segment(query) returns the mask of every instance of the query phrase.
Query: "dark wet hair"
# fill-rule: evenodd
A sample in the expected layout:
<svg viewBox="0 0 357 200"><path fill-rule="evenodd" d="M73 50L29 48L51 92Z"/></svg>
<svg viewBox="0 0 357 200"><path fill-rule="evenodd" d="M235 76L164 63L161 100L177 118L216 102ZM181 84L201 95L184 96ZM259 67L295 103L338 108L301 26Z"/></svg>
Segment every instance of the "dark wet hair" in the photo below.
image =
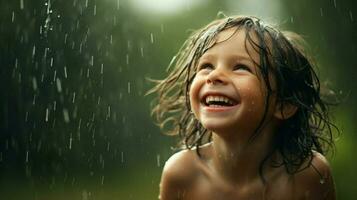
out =
<svg viewBox="0 0 357 200"><path fill-rule="evenodd" d="M186 41L178 53L173 59L169 66L170 74L164 80L158 81L156 86L148 93L158 93L158 98L154 101L155 105L152 112L161 128L169 135L180 135L183 141L179 142L189 149L196 147L198 152L200 146L211 141L211 132L205 129L195 117L191 111L189 99L189 88L195 76L199 58L210 48L216 44L215 37L222 31L231 28L244 29L246 37L245 42L246 50L249 43L260 56L260 63L255 63L259 69L267 90L265 111L261 121L254 134L252 140L258 135L267 114L270 96L275 92L280 105L292 105L297 107L296 113L282 123L274 137L274 151L278 151L283 158L276 166L284 165L288 173L293 174L299 171L305 161L309 160L307 167L311 164L313 156L313 150L325 154L327 150L334 147L332 128L337 128L331 121L329 115L329 105L323 98L318 77L314 69L314 64L306 54L304 48L304 40L297 34L290 32L282 32L270 25L264 23L256 17L240 16L235 16L216 20L191 35ZM272 74L276 82L276 89L272 90L269 74ZM262 176L263 165L273 153L272 151L261 163L260 173Z"/></svg>

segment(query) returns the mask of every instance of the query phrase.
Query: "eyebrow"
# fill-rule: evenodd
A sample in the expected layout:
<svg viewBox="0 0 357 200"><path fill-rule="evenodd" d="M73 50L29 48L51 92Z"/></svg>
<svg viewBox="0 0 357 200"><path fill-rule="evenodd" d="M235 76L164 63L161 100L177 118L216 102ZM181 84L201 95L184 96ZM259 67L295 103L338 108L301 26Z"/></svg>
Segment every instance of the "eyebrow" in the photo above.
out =
<svg viewBox="0 0 357 200"><path fill-rule="evenodd" d="M241 61L246 61L254 63L254 61L251 57L250 58L248 54L248 56L244 56L239 54L232 54L228 57L233 58L234 56L234 59ZM214 59L216 56L213 54L204 54L204 56L203 54L199 60L212 59Z"/></svg>

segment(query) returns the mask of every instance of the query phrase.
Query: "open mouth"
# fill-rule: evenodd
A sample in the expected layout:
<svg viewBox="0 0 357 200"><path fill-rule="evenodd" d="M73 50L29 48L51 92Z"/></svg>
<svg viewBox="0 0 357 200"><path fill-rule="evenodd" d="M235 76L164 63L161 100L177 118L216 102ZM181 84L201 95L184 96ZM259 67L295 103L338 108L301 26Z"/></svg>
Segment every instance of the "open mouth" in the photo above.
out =
<svg viewBox="0 0 357 200"><path fill-rule="evenodd" d="M234 106L238 104L236 101L225 96L219 95L207 95L203 100L204 105L210 107L230 107Z"/></svg>

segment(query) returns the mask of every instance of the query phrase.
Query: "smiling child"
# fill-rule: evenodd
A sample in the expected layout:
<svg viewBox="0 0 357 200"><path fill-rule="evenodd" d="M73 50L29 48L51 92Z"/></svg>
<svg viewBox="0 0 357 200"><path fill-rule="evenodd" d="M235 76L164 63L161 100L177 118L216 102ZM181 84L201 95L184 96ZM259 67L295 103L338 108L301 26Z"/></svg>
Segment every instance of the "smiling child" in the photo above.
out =
<svg viewBox="0 0 357 200"><path fill-rule="evenodd" d="M183 149L175 154L166 162L162 175L160 187L160 200L190 199L195 200L279 199L283 200L292 199L335 199L334 183L329 165L324 156L329 147L333 147L332 133L331 129L335 127L329 119L328 104L322 100L319 80L314 70L313 64L305 53L302 45L303 41L300 36L291 32L282 32L254 17L242 16L235 16L213 21L205 27L193 33L180 50L175 61L175 65L168 77L161 81L150 92L158 92L158 101L153 111L161 127L169 125L173 128L167 134L179 134L182 139Z"/></svg>

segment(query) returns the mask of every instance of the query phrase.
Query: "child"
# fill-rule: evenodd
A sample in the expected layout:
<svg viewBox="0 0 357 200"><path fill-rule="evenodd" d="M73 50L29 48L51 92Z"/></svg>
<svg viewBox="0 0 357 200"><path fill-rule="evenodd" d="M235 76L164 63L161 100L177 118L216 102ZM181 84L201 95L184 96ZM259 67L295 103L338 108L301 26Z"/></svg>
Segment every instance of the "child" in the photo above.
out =
<svg viewBox="0 0 357 200"><path fill-rule="evenodd" d="M159 198L163 200L190 199L194 200L273 199L314 199L335 199L334 185L329 165L323 155L333 144L331 128L335 127L331 122L328 115L328 105L321 99L319 80L310 61L302 48L302 39L296 34L289 32L282 32L254 17L236 16L214 21L205 27L195 32L184 44L177 56L174 67L168 77L160 82L149 92L158 92L158 101L153 111L161 127L165 128L168 123L172 128L167 134L179 134L183 139L181 144L185 144L185 149L175 154L166 162L161 179Z"/></svg>

